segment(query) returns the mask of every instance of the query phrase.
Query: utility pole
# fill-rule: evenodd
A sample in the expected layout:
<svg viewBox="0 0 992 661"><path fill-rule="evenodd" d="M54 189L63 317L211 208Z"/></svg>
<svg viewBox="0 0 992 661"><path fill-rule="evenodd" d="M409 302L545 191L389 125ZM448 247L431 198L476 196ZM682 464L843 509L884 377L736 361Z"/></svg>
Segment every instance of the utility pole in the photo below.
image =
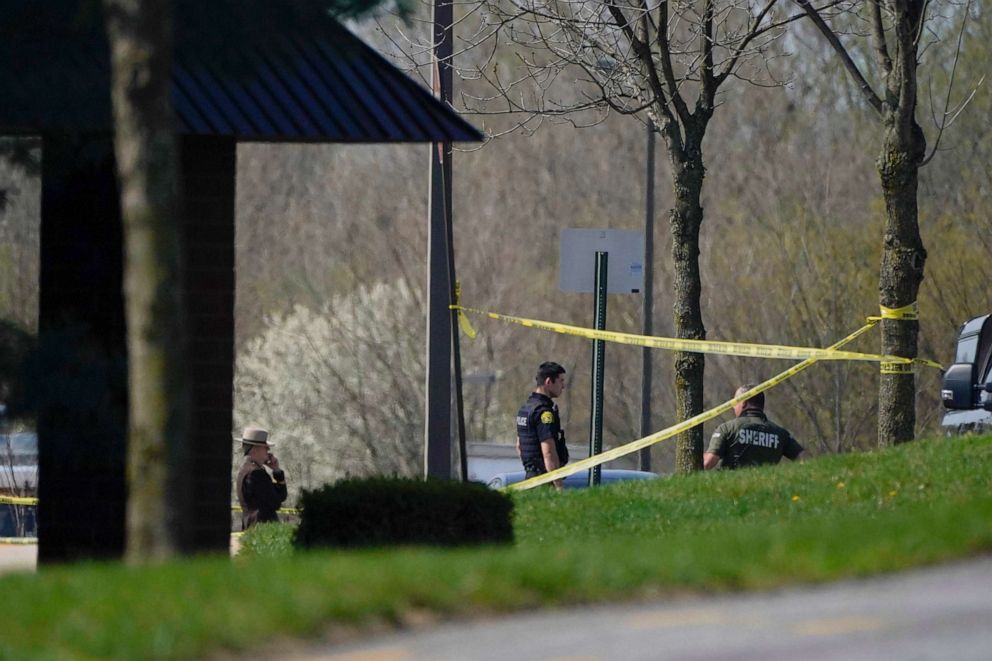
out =
<svg viewBox="0 0 992 661"><path fill-rule="evenodd" d="M647 126L646 181L644 265L644 287L642 317L642 335L653 336L653 248L655 201L655 125L649 118ZM640 434L642 438L653 433L651 402L653 373L652 367L651 348L642 347L642 388ZM651 449L647 447L639 450L639 468L643 471L651 471Z"/></svg>
<svg viewBox="0 0 992 661"><path fill-rule="evenodd" d="M454 301L455 273L453 255L452 207L452 144L448 141L431 144L428 248L427 366L425 408L425 477L451 479L451 401L452 347L454 342L456 370L460 372L460 355L457 350L458 336L453 314L448 306ZM435 96L449 105L452 99L453 9L451 0L435 0L434 8L432 88ZM464 429L460 377L458 373L458 421L462 468L464 474Z"/></svg>

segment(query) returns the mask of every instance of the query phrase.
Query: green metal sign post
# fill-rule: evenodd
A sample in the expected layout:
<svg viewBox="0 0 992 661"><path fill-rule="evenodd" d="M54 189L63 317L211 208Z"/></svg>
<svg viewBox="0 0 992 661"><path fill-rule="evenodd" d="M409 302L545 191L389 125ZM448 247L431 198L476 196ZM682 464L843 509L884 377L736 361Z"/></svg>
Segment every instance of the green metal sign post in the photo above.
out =
<svg viewBox="0 0 992 661"><path fill-rule="evenodd" d="M605 354L605 340L593 340L590 434L589 456L599 455L602 451L603 411ZM606 326L608 260L608 252L599 251L595 253L594 308L594 329L605 330ZM589 486L599 485L601 481L601 467L597 465L589 471Z"/></svg>

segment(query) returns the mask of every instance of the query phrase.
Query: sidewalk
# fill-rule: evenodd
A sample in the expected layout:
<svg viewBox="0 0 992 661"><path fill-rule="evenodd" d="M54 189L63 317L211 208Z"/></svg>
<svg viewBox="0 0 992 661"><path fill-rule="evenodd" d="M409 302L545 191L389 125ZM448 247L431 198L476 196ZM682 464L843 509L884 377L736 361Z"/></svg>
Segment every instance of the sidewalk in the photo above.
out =
<svg viewBox="0 0 992 661"><path fill-rule="evenodd" d="M0 574L15 572L35 572L37 565L37 544L12 544L0 543ZM232 558L237 552L239 547L238 537L232 534L230 547Z"/></svg>
<svg viewBox="0 0 992 661"><path fill-rule="evenodd" d="M37 544L0 544L0 573L19 572L33 572L36 570L37 548Z"/></svg>

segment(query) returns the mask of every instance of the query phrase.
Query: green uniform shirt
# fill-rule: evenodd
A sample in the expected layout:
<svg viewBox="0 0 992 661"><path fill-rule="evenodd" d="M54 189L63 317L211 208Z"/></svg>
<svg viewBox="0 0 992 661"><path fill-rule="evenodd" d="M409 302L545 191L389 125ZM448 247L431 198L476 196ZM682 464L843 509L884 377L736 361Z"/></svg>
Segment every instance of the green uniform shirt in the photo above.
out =
<svg viewBox="0 0 992 661"><path fill-rule="evenodd" d="M769 421L762 411L754 409L748 409L735 419L721 424L712 435L707 452L717 455L722 461L721 467L730 469L746 466L778 463L783 455L791 459L796 459L803 450L802 446L795 440L787 430Z"/></svg>

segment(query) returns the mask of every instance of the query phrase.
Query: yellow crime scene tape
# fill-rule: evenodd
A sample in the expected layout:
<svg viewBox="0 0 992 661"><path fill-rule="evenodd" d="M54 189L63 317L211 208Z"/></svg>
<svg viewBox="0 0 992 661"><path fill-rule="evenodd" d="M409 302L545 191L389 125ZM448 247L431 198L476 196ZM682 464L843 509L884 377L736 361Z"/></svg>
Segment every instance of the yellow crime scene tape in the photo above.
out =
<svg viewBox="0 0 992 661"><path fill-rule="evenodd" d="M914 302L908 305L898 308L889 308L885 306L880 306L880 315L877 320L886 319L904 321L915 321L919 319L918 303ZM880 362L880 372L883 374L903 374L912 373L912 366L897 362L885 360Z"/></svg>
<svg viewBox="0 0 992 661"><path fill-rule="evenodd" d="M39 499L32 497L20 497L0 496L0 505L6 504L13 505L23 505L30 506L37 505Z"/></svg>
<svg viewBox="0 0 992 661"><path fill-rule="evenodd" d="M880 316L868 317L866 324L826 349L792 346L668 338L599 330L490 312L460 305L460 286L456 285L456 303L449 307L457 312L460 325L470 338L476 335L465 313L473 313L497 320L543 330L586 338L668 350L711 354L780 359L801 359L799 363L735 398L682 422L648 436L544 474L504 488L505 491L520 491L540 486L621 457L675 436L721 415L740 403L783 382L822 360L867 361L879 363L882 373L912 373L915 364L942 369L940 364L933 360L845 351L838 350L871 329L883 319L918 320L918 306L916 302L900 308L880 307Z"/></svg>
<svg viewBox="0 0 992 661"><path fill-rule="evenodd" d="M906 320L918 320L919 317L918 302L914 301L913 303L899 308L889 308L885 306L880 306L880 319Z"/></svg>
<svg viewBox="0 0 992 661"><path fill-rule="evenodd" d="M813 358L820 360L864 361L895 365L905 365L911 370L914 364L940 368L940 364L926 359L912 358L817 348L704 340L670 338L594 329L559 323L525 318L480 310L456 304L449 307L458 312L460 317L467 312L526 327L591 339L675 351L762 358L802 360ZM872 317L873 325L880 318Z"/></svg>
<svg viewBox="0 0 992 661"><path fill-rule="evenodd" d="M819 358L808 358L736 397L682 422L645 437L588 458L574 462L555 470L503 488L506 491L520 491L540 486L626 455L675 436L696 426L717 417L730 410L738 403L746 400L777 385L803 371L817 362ZM838 348L852 341L877 325L877 320L869 320L867 324L831 346L828 350Z"/></svg>
<svg viewBox="0 0 992 661"><path fill-rule="evenodd" d="M38 544L38 539L35 537L0 537L0 544L6 544L33 545Z"/></svg>

